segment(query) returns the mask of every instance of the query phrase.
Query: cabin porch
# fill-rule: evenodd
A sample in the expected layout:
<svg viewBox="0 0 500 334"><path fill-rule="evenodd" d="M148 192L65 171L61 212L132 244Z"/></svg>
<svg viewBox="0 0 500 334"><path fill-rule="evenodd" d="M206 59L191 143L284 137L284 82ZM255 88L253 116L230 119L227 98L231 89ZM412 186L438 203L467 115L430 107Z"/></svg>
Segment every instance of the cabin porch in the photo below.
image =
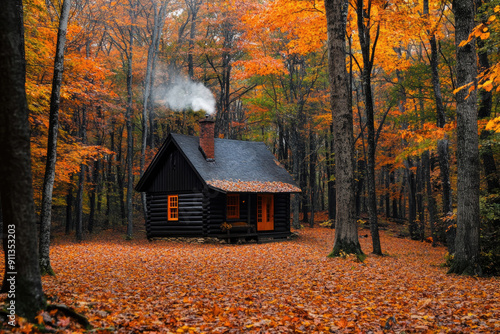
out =
<svg viewBox="0 0 500 334"><path fill-rule="evenodd" d="M211 219L210 226L212 231L217 231L215 237L231 242L256 240L258 242L265 242L276 239L286 239L290 234L290 223L289 194L273 193L219 193L210 200L210 211L215 210L223 212L222 219Z"/></svg>

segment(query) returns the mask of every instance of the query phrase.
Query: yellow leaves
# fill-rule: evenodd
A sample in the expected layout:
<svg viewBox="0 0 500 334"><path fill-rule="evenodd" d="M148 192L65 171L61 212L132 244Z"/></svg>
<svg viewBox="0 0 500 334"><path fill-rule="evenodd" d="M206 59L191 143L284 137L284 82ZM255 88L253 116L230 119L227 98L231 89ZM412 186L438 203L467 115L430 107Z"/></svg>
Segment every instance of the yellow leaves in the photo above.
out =
<svg viewBox="0 0 500 334"><path fill-rule="evenodd" d="M491 80L486 80L481 86L480 88L482 88L489 92L490 91L493 89L493 81Z"/></svg>
<svg viewBox="0 0 500 334"><path fill-rule="evenodd" d="M459 43L459 47L462 47L466 45L471 42L474 38L479 38L483 40L490 38L490 34L488 26L493 23L496 19L496 15L493 15L489 17L487 21L476 26L472 31L467 40L464 40ZM495 12L497 12L496 9L495 7Z"/></svg>
<svg viewBox="0 0 500 334"><path fill-rule="evenodd" d="M494 131L498 133L500 132L500 117L496 117L496 118L489 120L485 128L485 129L490 131Z"/></svg>
<svg viewBox="0 0 500 334"><path fill-rule="evenodd" d="M41 313L39 314L35 317L35 319L37 323L38 324L40 325L44 323L43 316Z"/></svg>
<svg viewBox="0 0 500 334"><path fill-rule="evenodd" d="M283 61L269 56L261 56L247 61L243 61L235 62L235 67L241 67L235 75L240 79L245 79L255 75L259 76L276 75L280 75L285 73L285 69Z"/></svg>

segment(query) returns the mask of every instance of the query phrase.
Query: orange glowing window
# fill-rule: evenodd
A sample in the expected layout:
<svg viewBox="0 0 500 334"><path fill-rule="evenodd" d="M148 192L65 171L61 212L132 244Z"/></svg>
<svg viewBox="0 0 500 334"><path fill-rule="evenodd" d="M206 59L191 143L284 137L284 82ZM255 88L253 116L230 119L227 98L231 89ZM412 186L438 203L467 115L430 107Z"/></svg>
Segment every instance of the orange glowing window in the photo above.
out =
<svg viewBox="0 0 500 334"><path fill-rule="evenodd" d="M168 198L168 220L173 221L177 221L178 219L178 195L169 195Z"/></svg>
<svg viewBox="0 0 500 334"><path fill-rule="evenodd" d="M240 218L240 203L239 194L228 194L227 197L227 218L230 219L236 219Z"/></svg>

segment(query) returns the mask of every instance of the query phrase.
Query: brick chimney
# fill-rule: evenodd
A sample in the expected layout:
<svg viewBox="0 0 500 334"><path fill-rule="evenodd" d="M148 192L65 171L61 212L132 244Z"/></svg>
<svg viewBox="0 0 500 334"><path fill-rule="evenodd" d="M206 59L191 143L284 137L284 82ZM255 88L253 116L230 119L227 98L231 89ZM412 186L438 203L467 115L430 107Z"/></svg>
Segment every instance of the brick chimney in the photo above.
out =
<svg viewBox="0 0 500 334"><path fill-rule="evenodd" d="M200 150L203 154L207 161L215 161L214 146L214 139L215 121L208 117L205 118L199 121L200 127L199 146Z"/></svg>

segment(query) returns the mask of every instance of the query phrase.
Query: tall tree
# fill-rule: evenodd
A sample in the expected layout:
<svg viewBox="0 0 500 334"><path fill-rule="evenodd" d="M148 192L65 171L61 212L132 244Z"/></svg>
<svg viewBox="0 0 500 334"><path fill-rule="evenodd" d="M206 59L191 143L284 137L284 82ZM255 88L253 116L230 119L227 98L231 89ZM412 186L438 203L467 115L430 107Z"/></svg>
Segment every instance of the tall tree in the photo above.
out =
<svg viewBox="0 0 500 334"><path fill-rule="evenodd" d="M19 315L33 320L38 311L45 307L45 299L42 288L36 238L36 221L32 182L30 140L30 128L28 120L28 110L25 86L26 67L25 63L24 44L23 8L21 0L8 0L3 2L3 9L0 13L0 69L2 76L0 83L0 147L0 194L3 219L3 223L7 228L8 233L12 232L15 239L7 238L15 241L15 263L11 264L6 259L4 276L15 277L15 298L10 301L15 303L15 312Z"/></svg>
<svg viewBox="0 0 500 334"><path fill-rule="evenodd" d="M376 32L372 45L371 40L371 31L372 23L370 15L371 15L372 2L369 0L365 8L363 0L357 0L356 13L357 11L357 24L359 32L358 36L360 43L362 54L363 63L362 76L362 80L365 102L368 152L367 159L367 175L368 197L368 208L370 223L370 227L374 254L382 255L378 227L375 179L375 154L376 142L375 137L374 114L373 96L371 84L371 78L374 61L375 51L380 31L380 24L377 24Z"/></svg>
<svg viewBox="0 0 500 334"><path fill-rule="evenodd" d="M149 43L146 70L146 74L144 86L143 101L142 126L142 139L140 165L140 175L143 175L145 168L146 153L148 137L148 131L154 131L148 128L151 109L148 103L152 101L152 93L154 85L154 72L153 72L157 58L161 36L165 20L168 1L161 1L159 8L156 0L152 0L153 20L152 26L150 27L151 35ZM145 193L141 193L141 197L144 213L146 216L146 197Z"/></svg>
<svg viewBox="0 0 500 334"><path fill-rule="evenodd" d="M133 94L132 90L133 78L133 73L132 69L133 65L133 56L134 54L133 49L135 29L137 17L137 12L138 0L130 0L129 5L130 25L128 29L128 49L126 53L126 67L127 71L126 75L127 89L126 123L127 135L127 195L126 199L127 207L127 230L126 234L128 239L132 238L133 224L133 207L132 203L133 187L133 128L132 122L133 110Z"/></svg>
<svg viewBox="0 0 500 334"><path fill-rule="evenodd" d="M55 168L57 156L57 141L59 126L59 111L61 92L62 79L64 70L64 56L66 41L66 36L70 10L71 6L71 0L64 0L62 6L58 30L56 52L54 60L54 70L52 84L52 91L50 101L50 108L48 140L46 164L45 175L43 185L40 234L39 250L40 256L40 267L42 274L54 274L53 270L50 263L50 253L49 255L51 220L52 198L55 176Z"/></svg>
<svg viewBox="0 0 500 334"><path fill-rule="evenodd" d="M455 34L456 56L457 87L462 87L472 84L471 89L463 88L456 91L457 113L457 230L455 241L455 253L449 273L473 275L480 275L482 272L479 264L480 220L479 193L480 187L477 117L477 96L475 82L477 75L477 60L475 42L466 42L475 25L474 18L475 11L474 0L453 0L453 10L455 17Z"/></svg>
<svg viewBox="0 0 500 334"><path fill-rule="evenodd" d="M357 254L362 254L358 236L355 212L354 156L353 119L351 104L348 98L345 43L346 25L348 9L348 3L344 0L325 0L325 8L327 21L328 43L328 56L331 102L333 117L333 129L335 150L335 170L337 191L336 206L335 242L330 256L338 256L341 252Z"/></svg>
<svg viewBox="0 0 500 334"><path fill-rule="evenodd" d="M427 31L431 49L431 53L429 59L431 70L431 79L436 107L436 121L438 127L442 128L446 125L445 109L442 96L440 79L439 76L439 62L437 41L434 29ZM449 161L449 143L446 134L444 137L439 139L437 145L438 159L440 167L440 174L442 187L442 209L444 215L451 215L453 210L452 207L452 196L450 180ZM424 0L423 5L423 13L426 18L430 18L429 9L429 0ZM450 234L453 234L451 226L450 228Z"/></svg>
<svg viewBox="0 0 500 334"><path fill-rule="evenodd" d="M134 177L133 172L133 153L134 149L133 144L133 74L134 44L136 35L139 0L127 0L121 6L124 11L124 18L116 18L111 22L111 26L113 33L111 37L115 46L121 51L122 64L125 72L126 80L126 109L125 116L127 139L127 154L126 159L127 181L127 193L126 198L127 218L127 239L132 238L133 222L133 181ZM121 155L121 143L117 154ZM119 192L124 191L121 185ZM119 197L123 198L122 193Z"/></svg>

